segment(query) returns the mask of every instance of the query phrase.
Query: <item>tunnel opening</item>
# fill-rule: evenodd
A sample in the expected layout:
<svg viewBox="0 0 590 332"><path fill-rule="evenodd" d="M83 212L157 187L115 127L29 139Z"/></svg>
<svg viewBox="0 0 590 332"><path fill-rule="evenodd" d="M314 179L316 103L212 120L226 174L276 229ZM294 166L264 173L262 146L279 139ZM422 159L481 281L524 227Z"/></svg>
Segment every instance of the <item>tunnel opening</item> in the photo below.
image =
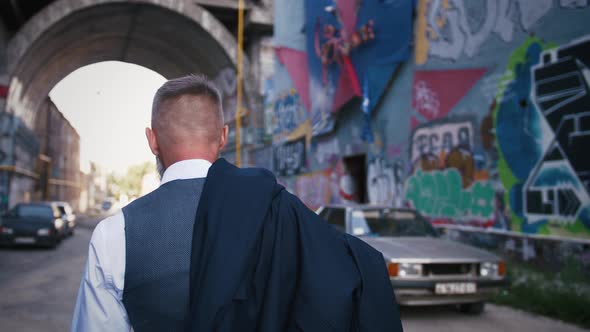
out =
<svg viewBox="0 0 590 332"><path fill-rule="evenodd" d="M36 191L37 198L47 188L39 185L41 179L47 183L51 178L48 163L41 144L26 137L33 137L38 116L47 106L51 90L68 75L80 68L106 61L118 61L135 64L152 70L167 78L177 77L192 73L202 73L213 79L221 90L226 120L232 127L236 111L235 71L236 65L236 40L227 28L206 10L189 0L169 1L146 0L139 2L124 2L113 0L70 1L59 0L52 3L28 21L9 43L7 53L9 80L5 109L0 119L0 124L5 134L14 139L1 150L5 156L0 174L0 210L4 210L19 201L33 199ZM257 94L255 85L246 85L243 104L245 109L253 109L252 104L257 102ZM243 80L253 82L248 59L243 62L245 71Z"/></svg>

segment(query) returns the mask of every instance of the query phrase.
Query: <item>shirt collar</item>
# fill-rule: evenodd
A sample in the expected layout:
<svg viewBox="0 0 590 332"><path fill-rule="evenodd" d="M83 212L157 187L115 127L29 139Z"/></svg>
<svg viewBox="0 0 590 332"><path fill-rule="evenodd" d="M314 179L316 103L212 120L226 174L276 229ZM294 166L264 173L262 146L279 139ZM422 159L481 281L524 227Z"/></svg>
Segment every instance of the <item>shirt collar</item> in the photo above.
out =
<svg viewBox="0 0 590 332"><path fill-rule="evenodd" d="M206 160L200 159L191 159L179 161L169 166L165 171L162 177L160 185L162 185L166 183L174 180L185 179L202 178L206 177L209 169L212 163Z"/></svg>

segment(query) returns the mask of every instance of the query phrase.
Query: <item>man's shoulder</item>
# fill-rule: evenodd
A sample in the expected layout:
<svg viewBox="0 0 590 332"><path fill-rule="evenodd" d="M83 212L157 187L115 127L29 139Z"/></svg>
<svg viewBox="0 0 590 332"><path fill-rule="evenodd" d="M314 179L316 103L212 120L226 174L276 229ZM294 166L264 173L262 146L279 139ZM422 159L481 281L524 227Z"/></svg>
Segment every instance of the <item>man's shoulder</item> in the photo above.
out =
<svg viewBox="0 0 590 332"><path fill-rule="evenodd" d="M239 196L243 196L244 192L243 188L248 188L248 196L264 196L275 191L277 183L275 175L267 169L250 167L246 168L239 168L226 162L222 164L214 164L210 170L205 183L205 188L204 195L211 195L215 196L222 195L227 198L227 193L232 193Z"/></svg>
<svg viewBox="0 0 590 332"><path fill-rule="evenodd" d="M122 210L124 215L126 210L135 209L141 209L152 203L157 197L161 196L161 192L167 190L168 186L162 185L150 192L134 200L125 206Z"/></svg>
<svg viewBox="0 0 590 332"><path fill-rule="evenodd" d="M108 237L108 234L112 234L112 233L124 228L124 216L122 210L116 213L103 219L98 223L93 232L92 240L96 239L94 238Z"/></svg>

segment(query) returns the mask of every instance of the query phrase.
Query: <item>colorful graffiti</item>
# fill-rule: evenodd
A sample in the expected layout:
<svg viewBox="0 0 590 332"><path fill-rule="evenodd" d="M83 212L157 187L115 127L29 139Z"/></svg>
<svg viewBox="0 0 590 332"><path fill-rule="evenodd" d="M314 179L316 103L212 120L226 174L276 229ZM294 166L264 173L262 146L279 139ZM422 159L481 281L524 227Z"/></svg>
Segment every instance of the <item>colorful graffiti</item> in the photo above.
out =
<svg viewBox="0 0 590 332"><path fill-rule="evenodd" d="M474 133L473 122L470 120L460 120L444 120L432 121L417 128L412 133L410 145L410 159L413 171L419 170L428 171L449 169L450 168L456 169L462 174L463 187L468 187L475 181L489 179L489 174L485 167L485 157L480 153L474 153Z"/></svg>
<svg viewBox="0 0 590 332"><path fill-rule="evenodd" d="M314 147L315 153L314 153L316 160L319 164L323 164L335 161L339 159L341 155L341 151L338 139L336 137L332 137L332 138L324 140L317 141Z"/></svg>
<svg viewBox="0 0 590 332"><path fill-rule="evenodd" d="M488 220L492 218L494 213L494 204L495 192L489 181L477 181L473 183L468 187L464 189L462 176L457 169L446 169L448 170L426 172L422 171L418 171L407 179L405 197L411 204L415 208L426 216L440 218L451 218L456 220L467 219L479 219Z"/></svg>
<svg viewBox="0 0 590 332"><path fill-rule="evenodd" d="M346 203L359 197L368 203L410 206L417 208L433 222L449 222L541 234L590 237L590 158L583 152L590 136L590 55L588 32L582 28L590 9L586 0L418 0L415 29L415 62L396 67L399 52L377 53L380 47L390 46L402 50L395 41L387 43L384 22L394 22L384 11L397 1L361 1L305 0L305 24L300 20L288 30L303 36L299 54L280 52L293 82L300 79L306 84L283 84L310 92L306 132L312 132L306 144L306 167L284 180L313 208L325 203ZM285 107L274 113L286 114L274 128L273 143L280 144L306 136L297 124L296 108ZM361 156L367 165L362 174L345 170L346 157ZM374 27L374 38L361 38L356 46L346 50L353 32ZM362 104L344 102L359 94L359 82L362 86ZM330 137L318 137L332 131L338 132ZM358 196L358 187L367 191ZM565 20L572 24L554 25ZM379 79L372 77L373 72L381 75ZM387 86L394 71L395 79ZM397 61L388 58L393 53Z"/></svg>
<svg viewBox="0 0 590 332"><path fill-rule="evenodd" d="M562 231L573 233L590 233L590 158L583 152L589 143L590 131L585 125L590 118L590 101L588 97L590 82L590 37L582 38L573 43L556 47L531 37L512 53L508 69L514 79L499 94L499 102L495 111L496 116L495 129L500 157L498 168L500 179L507 190L506 199L513 213L513 227L524 232L537 233L550 233L549 227L560 226Z"/></svg>
<svg viewBox="0 0 590 332"><path fill-rule="evenodd" d="M314 210L330 202L331 190L330 175L325 171L320 171L298 176L295 182L295 192L299 197L309 208Z"/></svg>
<svg viewBox="0 0 590 332"><path fill-rule="evenodd" d="M513 40L515 30L519 27L527 31L544 16L549 12L553 5L553 0L538 0L534 1L512 0L486 0L484 10L481 9L481 3L477 2L476 8L472 7L475 3L462 0L420 0L417 17L416 64L425 64L429 56L452 60L457 60L462 56L474 57L487 40L495 35L505 42L509 42ZM484 16L474 29L470 22L470 17L476 14Z"/></svg>
<svg viewBox="0 0 590 332"><path fill-rule="evenodd" d="M543 60L532 68L533 82L532 96L536 107L551 128L554 138L524 184L524 195L525 213L529 222L536 222L547 218L573 223L583 207L581 203L590 204L590 155L581 152L590 144L590 129L586 125L590 120L590 48L590 37L571 44L543 52L539 57Z"/></svg>
<svg viewBox="0 0 590 332"><path fill-rule="evenodd" d="M413 115L413 128L419 123L444 118L481 78L485 74L487 70L483 68L476 68L474 69L441 70L415 71L414 75L413 94L412 106L414 110ZM448 83L453 81L453 85Z"/></svg>
<svg viewBox="0 0 590 332"><path fill-rule="evenodd" d="M404 166L402 162L398 161L390 165L382 157L376 157L368 164L367 171L367 190L369 202L373 204L382 204L400 206L402 205L404 195L403 190L404 186L403 181L404 177Z"/></svg>
<svg viewBox="0 0 590 332"><path fill-rule="evenodd" d="M250 164L256 167L267 168L265 169L272 170L273 168L273 150L271 146L266 146L251 151L250 158Z"/></svg>
<svg viewBox="0 0 590 332"><path fill-rule="evenodd" d="M274 169L279 175L284 176L295 175L301 173L305 170L307 161L306 156L306 147L305 138L300 138L298 140L281 144L274 147L273 151Z"/></svg>
<svg viewBox="0 0 590 332"><path fill-rule="evenodd" d="M299 133L309 131L309 117L301 102L299 95L295 89L291 89L289 92L281 94L274 103L273 107L274 111L273 128L273 142L281 142L292 139L293 133Z"/></svg>
<svg viewBox="0 0 590 332"><path fill-rule="evenodd" d="M444 162L446 156L456 147L462 147L466 149L472 149L474 135L472 121L464 120L466 121L438 121L430 122L426 125L415 129L412 135L410 153L410 160L414 163L420 160L420 156L433 155Z"/></svg>

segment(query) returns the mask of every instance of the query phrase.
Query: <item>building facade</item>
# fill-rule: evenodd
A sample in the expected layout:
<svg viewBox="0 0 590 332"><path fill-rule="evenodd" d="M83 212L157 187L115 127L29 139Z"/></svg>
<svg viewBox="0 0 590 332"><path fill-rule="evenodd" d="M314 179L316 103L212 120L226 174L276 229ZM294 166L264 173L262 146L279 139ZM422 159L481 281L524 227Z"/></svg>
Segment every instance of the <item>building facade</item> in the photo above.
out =
<svg viewBox="0 0 590 332"><path fill-rule="evenodd" d="M34 133L16 117L8 113L0 113L0 129L2 133L0 137L0 212L5 211L17 203L22 202L28 202L34 199L35 189L39 177L36 171L37 157L40 147L37 139Z"/></svg>
<svg viewBox="0 0 590 332"><path fill-rule="evenodd" d="M363 72L362 57L386 43L403 42L398 32L405 27L384 30L379 11L387 11L404 2L364 1L357 9L340 7L331 14L354 13L348 17L334 19L314 7L332 8L334 1L276 0L275 5L275 48L277 54L272 93L266 107L274 142L251 157L252 164L273 169L287 188L297 194L312 208L329 203L354 202L409 206L415 208L434 222L496 228L526 233L590 238L590 160L583 147L589 136L590 36L586 27L590 9L589 1L541 0L517 1L416 1L407 15L412 22L407 57L398 61L384 62L375 69L390 76L384 83L372 75L373 65ZM346 72L347 57L356 69L360 89L328 114L332 126L326 126L316 108L327 96L317 91L330 90L330 74ZM338 50L339 45L360 45L332 63L322 50ZM337 31L358 31L362 43L347 42ZM308 66L308 82L304 86L293 67L303 69ZM316 62L324 64L318 77ZM339 96L328 95L329 101L336 102ZM342 91L337 81L331 88ZM328 128L318 132L315 127Z"/></svg>
<svg viewBox="0 0 590 332"><path fill-rule="evenodd" d="M80 137L76 130L48 97L37 114L35 121L35 133L40 144L39 173L38 198L42 200L61 201L67 201L76 211L79 207L81 188L80 155Z"/></svg>

